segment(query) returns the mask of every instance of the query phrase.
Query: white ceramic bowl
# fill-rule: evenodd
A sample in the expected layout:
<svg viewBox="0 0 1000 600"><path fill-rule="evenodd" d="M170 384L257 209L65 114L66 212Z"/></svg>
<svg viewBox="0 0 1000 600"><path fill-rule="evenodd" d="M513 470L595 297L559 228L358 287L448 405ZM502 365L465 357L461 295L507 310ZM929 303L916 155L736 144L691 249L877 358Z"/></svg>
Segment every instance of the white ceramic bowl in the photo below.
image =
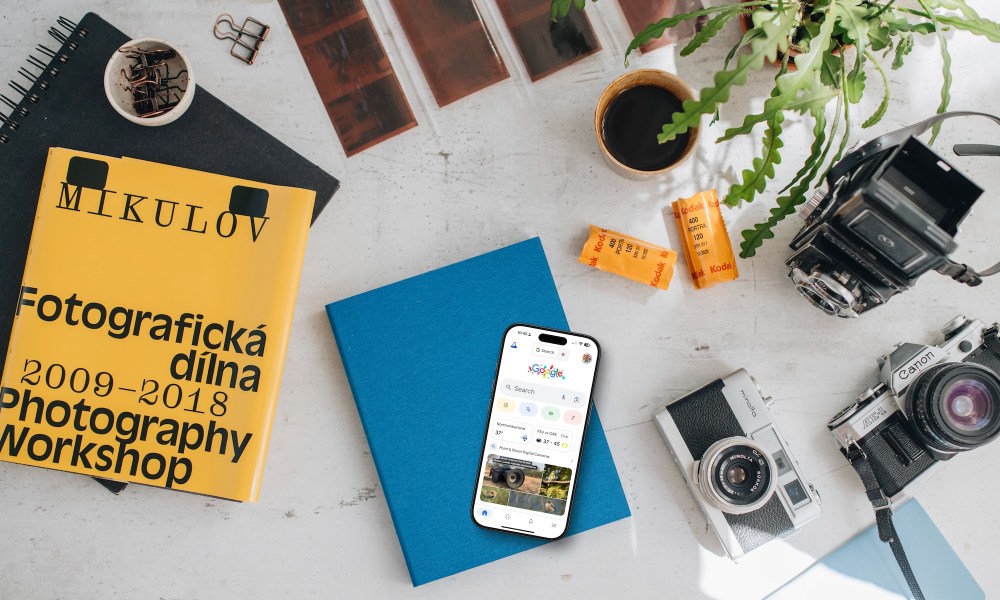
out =
<svg viewBox="0 0 1000 600"><path fill-rule="evenodd" d="M130 66L134 63L133 59L128 58L127 53L116 50L108 62L104 76L104 88L109 102L118 113L131 122L146 126L159 126L171 123L183 115L192 102L196 86L192 65L177 47L162 39L156 38L139 38L128 42L120 48L136 46L144 50L157 50L170 49L176 51L176 56L166 62L171 77L186 70L186 74L182 76L174 83L185 90L176 106L164 113L153 117L144 118L139 116L133 105L133 96L131 91L127 89L128 84L121 75L123 68L127 73Z"/></svg>

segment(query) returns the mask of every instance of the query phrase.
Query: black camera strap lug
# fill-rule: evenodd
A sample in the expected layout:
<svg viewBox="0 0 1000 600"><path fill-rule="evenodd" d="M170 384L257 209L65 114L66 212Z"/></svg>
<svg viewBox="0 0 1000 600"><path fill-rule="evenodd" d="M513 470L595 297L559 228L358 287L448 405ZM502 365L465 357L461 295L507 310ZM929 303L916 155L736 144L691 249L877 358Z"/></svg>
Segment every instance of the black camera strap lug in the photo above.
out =
<svg viewBox="0 0 1000 600"><path fill-rule="evenodd" d="M885 494L878 481L865 453L856 443L852 443L845 451L848 459L865 486L866 494L874 509L879 537L882 542L888 543L915 600L924 600L924 596L921 590L910 565L892 519L893 511L891 501Z"/></svg>
<svg viewBox="0 0 1000 600"><path fill-rule="evenodd" d="M967 265L949 260L946 263L936 269L940 273L950 277L954 280L972 287L980 285L983 277L991 276L1000 273L1000 262L989 268L982 271L977 271Z"/></svg>

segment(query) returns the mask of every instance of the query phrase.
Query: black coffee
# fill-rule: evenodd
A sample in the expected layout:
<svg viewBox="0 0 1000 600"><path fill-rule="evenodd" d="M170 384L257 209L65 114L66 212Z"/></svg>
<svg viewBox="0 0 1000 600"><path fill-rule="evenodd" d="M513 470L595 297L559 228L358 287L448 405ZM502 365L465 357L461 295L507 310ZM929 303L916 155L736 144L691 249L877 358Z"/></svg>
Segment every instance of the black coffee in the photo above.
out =
<svg viewBox="0 0 1000 600"><path fill-rule="evenodd" d="M685 133L666 143L660 144L657 138L664 124L671 122L673 113L681 111L682 103L677 97L663 88L651 85L641 85L620 92L610 103L603 118L602 131L604 142L611 155L626 166L643 171L654 171L665 168L678 160L688 144L690 131Z"/></svg>

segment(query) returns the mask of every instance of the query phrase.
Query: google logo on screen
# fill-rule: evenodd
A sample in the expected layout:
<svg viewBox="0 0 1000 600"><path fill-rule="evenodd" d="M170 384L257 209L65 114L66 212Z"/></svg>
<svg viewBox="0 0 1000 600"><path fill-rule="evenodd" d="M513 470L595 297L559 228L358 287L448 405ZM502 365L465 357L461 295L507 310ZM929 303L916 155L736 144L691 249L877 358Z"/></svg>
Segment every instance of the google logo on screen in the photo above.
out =
<svg viewBox="0 0 1000 600"><path fill-rule="evenodd" d="M534 374L541 376L542 378L553 379L557 378L562 379L566 379L565 375L563 370L557 368L553 365L546 366L538 363L529 366L529 371Z"/></svg>

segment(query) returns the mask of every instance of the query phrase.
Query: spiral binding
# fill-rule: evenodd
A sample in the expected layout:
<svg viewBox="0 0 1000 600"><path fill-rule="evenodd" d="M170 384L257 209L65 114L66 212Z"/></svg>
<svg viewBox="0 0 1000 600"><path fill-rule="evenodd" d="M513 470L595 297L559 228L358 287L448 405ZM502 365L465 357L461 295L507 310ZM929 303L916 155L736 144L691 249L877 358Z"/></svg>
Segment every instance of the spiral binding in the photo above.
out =
<svg viewBox="0 0 1000 600"><path fill-rule="evenodd" d="M36 51L42 58L32 55L27 58L27 67L20 68L17 73L29 81L27 88L14 79L8 83L16 94L11 98L4 94L0 94L0 102L11 109L7 115L0 114L0 144L8 144L12 132L18 129L21 123L18 119L27 118L31 111L22 100L26 100L33 104L38 104L43 93L48 90L52 80L58 76L60 71L59 65L67 63L70 59L70 54L79 47L80 41L87 36L89 32L74 22L64 17L59 17L56 25L48 29L49 35L61 44L58 52L40 44L36 46Z"/></svg>

